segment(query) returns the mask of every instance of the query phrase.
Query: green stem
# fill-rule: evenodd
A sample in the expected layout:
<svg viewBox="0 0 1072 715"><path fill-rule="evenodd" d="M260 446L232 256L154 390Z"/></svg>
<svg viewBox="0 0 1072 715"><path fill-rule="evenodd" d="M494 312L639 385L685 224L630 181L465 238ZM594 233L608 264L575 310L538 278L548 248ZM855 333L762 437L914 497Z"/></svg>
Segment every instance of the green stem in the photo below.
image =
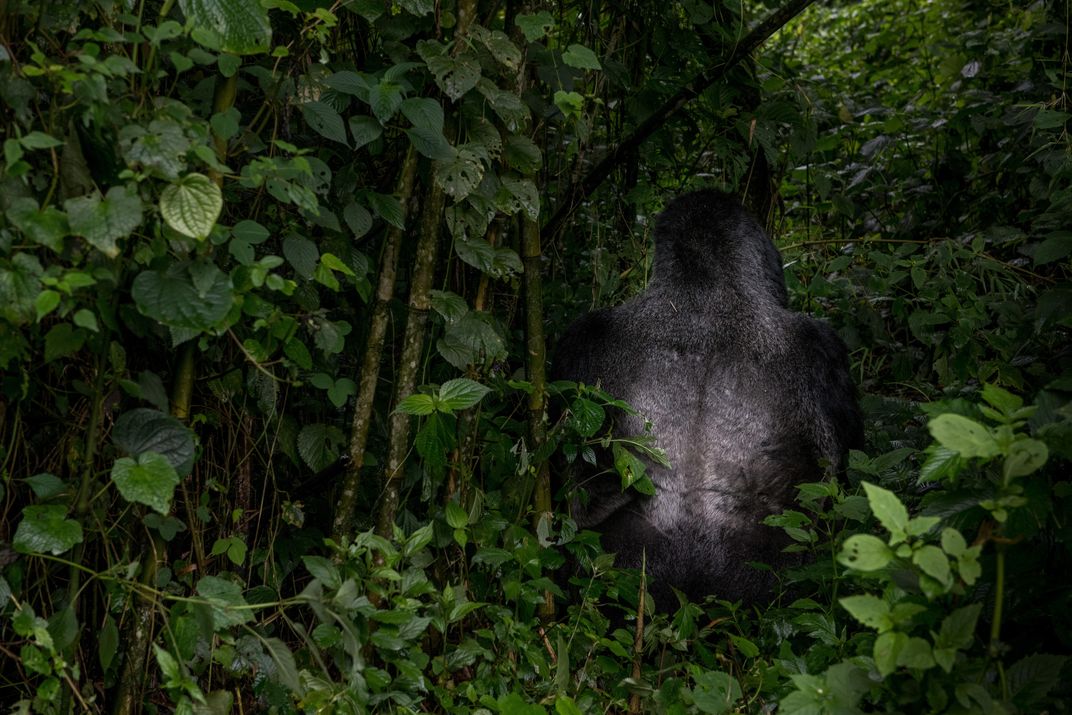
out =
<svg viewBox="0 0 1072 715"><path fill-rule="evenodd" d="M991 622L991 646L989 646L989 655L996 660L1000 653L1001 639L1001 613L1004 608L1004 553L1007 547L999 543L994 562L995 577L994 581L994 618ZM1004 669L1000 667L1002 662L998 661L998 672L1001 678L1001 690L1003 697L1008 698L1009 694L1004 677Z"/></svg>

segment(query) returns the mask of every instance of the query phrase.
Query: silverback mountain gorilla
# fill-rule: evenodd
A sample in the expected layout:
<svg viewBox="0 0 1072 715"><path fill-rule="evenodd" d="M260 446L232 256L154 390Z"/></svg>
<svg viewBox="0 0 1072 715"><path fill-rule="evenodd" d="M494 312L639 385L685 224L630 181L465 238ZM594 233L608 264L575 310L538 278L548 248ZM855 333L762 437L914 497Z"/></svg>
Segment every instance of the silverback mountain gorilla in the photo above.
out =
<svg viewBox="0 0 1072 715"><path fill-rule="evenodd" d="M645 417L651 420L658 446L665 450L671 468L646 463L658 493L650 497L621 489L617 474L574 475L589 497L572 504L577 525L601 532L605 550L618 553L618 565L639 568L644 552L651 593L662 611L676 604L671 585L697 601L710 594L733 600L757 601L773 589L774 575L747 566L748 561L766 562L776 570L797 562L781 552L786 542L780 530L760 524L763 518L793 505L796 484L819 479L840 467L847 450L862 444L862 424L850 377L846 347L827 324L789 310L780 254L759 225L733 197L707 189L682 196L672 202L656 221L654 277L645 292L620 306L590 312L573 322L559 342L553 361L554 378L601 385L608 393L631 404L641 416L616 415L613 430L619 436L642 434Z"/></svg>

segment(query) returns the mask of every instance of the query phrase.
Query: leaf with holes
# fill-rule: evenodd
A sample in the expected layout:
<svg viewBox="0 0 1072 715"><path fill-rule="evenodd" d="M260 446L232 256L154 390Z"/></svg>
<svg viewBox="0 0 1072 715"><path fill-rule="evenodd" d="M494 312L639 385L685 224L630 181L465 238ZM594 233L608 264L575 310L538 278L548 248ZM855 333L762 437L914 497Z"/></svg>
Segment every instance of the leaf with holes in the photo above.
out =
<svg viewBox="0 0 1072 715"><path fill-rule="evenodd" d="M349 146L343 119L335 109L326 103L318 101L311 101L302 105L301 110L307 124L315 131L326 138L344 145Z"/></svg>
<svg viewBox="0 0 1072 715"><path fill-rule="evenodd" d="M435 163L435 180L445 193L456 201L463 199L467 196L478 186L484 175L484 167L475 153L465 146L458 148L456 156L450 161L439 162Z"/></svg>

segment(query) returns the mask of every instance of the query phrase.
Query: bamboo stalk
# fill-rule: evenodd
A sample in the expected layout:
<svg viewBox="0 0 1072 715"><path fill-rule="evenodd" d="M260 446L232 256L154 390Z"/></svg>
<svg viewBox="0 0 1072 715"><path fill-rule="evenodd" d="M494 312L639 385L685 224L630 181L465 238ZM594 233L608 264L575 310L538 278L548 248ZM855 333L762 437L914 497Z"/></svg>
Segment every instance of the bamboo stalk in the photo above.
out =
<svg viewBox="0 0 1072 715"><path fill-rule="evenodd" d="M389 320L389 303L393 296L399 255L403 234L403 230L393 226L387 233L382 256L375 303L361 369L355 411L352 421L349 448L350 462L344 477L332 526L333 540L341 544L352 525L360 483L360 471L364 462L385 337ZM415 150L410 147L403 164L398 183L398 194L402 205L404 222L414 190L417 160Z"/></svg>
<svg viewBox="0 0 1072 715"><path fill-rule="evenodd" d="M408 315L399 367L397 372L395 404L414 392L423 349L428 315L431 303L430 293L434 277L439 235L445 200L443 190L434 182L429 188L423 204L413 273L410 290ZM399 501L399 487L406 455L409 450L409 438L412 416L395 411L390 416L388 449L384 489L377 520L377 533L386 538L392 537Z"/></svg>

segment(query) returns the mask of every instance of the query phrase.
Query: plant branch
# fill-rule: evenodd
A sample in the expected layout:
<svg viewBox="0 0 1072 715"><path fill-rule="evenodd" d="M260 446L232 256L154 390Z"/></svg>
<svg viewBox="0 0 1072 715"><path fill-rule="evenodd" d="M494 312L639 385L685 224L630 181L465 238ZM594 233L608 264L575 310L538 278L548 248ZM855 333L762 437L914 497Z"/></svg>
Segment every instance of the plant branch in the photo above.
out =
<svg viewBox="0 0 1072 715"><path fill-rule="evenodd" d="M546 238L554 237L579 204L592 193L631 152L637 148L681 110L685 105L727 74L732 69L815 0L791 0L785 6L773 12L744 37L720 63L701 72L683 86L661 106L640 123L629 136L619 143L580 180L571 183L565 193L561 204L544 226L542 232Z"/></svg>

